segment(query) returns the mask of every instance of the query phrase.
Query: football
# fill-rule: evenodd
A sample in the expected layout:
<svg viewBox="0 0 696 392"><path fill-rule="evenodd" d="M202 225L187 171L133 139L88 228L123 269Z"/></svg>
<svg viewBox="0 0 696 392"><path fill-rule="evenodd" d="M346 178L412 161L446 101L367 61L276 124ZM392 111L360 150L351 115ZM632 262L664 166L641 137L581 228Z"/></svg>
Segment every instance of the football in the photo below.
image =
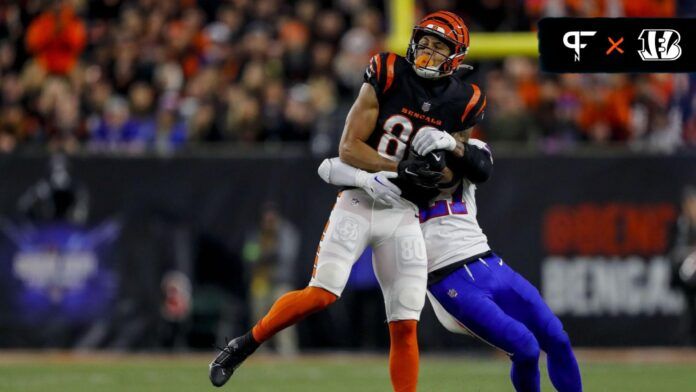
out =
<svg viewBox="0 0 696 392"><path fill-rule="evenodd" d="M446 150L434 150L422 157L428 164L429 170L440 172L446 167Z"/></svg>

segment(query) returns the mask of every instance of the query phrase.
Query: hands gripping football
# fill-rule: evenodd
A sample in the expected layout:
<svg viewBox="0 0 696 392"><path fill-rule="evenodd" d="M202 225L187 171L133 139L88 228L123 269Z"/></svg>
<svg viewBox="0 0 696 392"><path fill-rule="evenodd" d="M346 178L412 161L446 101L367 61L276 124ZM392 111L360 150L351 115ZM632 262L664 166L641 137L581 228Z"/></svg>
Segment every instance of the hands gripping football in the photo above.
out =
<svg viewBox="0 0 696 392"><path fill-rule="evenodd" d="M445 158L445 150L433 150L424 155L420 155L416 153L412 153L409 158L401 161L398 166L398 177L418 186L426 188L435 188L443 177L442 170L446 167Z"/></svg>
<svg viewBox="0 0 696 392"><path fill-rule="evenodd" d="M379 203L389 206L404 206L405 204L401 196L402 192L400 188L390 180L398 178L420 187L429 188L435 188L443 176L442 170L445 168L445 152L441 150L429 152L426 156L420 156L413 151L408 159L402 160L399 164L397 173L384 171L375 173L359 172L357 178L357 185L364 189L373 199Z"/></svg>
<svg viewBox="0 0 696 392"><path fill-rule="evenodd" d="M456 139L448 133L435 129L424 129L416 134L412 143L413 149L409 157L399 162L397 173L390 172L364 173L359 176L359 186L378 202L390 206L398 206L405 205L401 197L402 192L400 188L389 180L398 178L406 182L424 188L435 188L444 176L443 171L446 166L445 157L447 151L453 151L456 147Z"/></svg>
<svg viewBox="0 0 696 392"><path fill-rule="evenodd" d="M399 177L404 179L418 186L429 188L434 188L443 176L442 170L445 168L445 155L446 151L451 151L455 149L457 145L456 139L448 133L434 128L427 128L418 132L415 136L412 142L413 152L407 160L401 161L398 167Z"/></svg>

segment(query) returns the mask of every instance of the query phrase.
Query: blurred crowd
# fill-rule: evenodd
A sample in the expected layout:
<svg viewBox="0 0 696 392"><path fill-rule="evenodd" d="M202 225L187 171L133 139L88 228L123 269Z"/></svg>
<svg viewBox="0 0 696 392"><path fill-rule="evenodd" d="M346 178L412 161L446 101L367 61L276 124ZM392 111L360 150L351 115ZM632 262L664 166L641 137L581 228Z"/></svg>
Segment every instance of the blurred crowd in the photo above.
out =
<svg viewBox="0 0 696 392"><path fill-rule="evenodd" d="M485 84L490 109L479 130L484 138L493 143L503 141L524 143L538 147L547 152L564 151L583 143L594 145L625 145L636 151L661 152L668 153L679 149L696 147L696 77L683 74L647 74L637 75L615 74L581 74L543 75L538 72L536 63L526 58L510 58L505 60L501 69L494 69L485 74Z"/></svg>
<svg viewBox="0 0 696 392"><path fill-rule="evenodd" d="M386 48L385 1L349 0L219 0L23 0L0 3L0 153L39 147L63 151L172 152L191 144L228 142L243 146L270 145L280 142L296 142L318 155L333 154L342 130L343 121L360 86L364 69L372 55ZM688 75L541 75L536 59L510 58L478 63L472 77L488 94L487 118L476 131L480 137L497 142L518 142L551 152L585 144L624 144L636 149L668 151L696 145L696 78ZM695 7L683 0L513 0L433 0L417 2L419 13L448 8L464 16L472 31L529 31L542 16L659 16L688 15Z"/></svg>

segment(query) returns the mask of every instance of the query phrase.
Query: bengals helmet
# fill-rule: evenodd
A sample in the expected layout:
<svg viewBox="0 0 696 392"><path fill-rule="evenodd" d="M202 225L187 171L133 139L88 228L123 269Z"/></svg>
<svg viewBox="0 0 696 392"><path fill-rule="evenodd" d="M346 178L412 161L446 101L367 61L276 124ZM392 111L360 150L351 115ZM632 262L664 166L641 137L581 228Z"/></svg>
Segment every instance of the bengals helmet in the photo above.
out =
<svg viewBox="0 0 696 392"><path fill-rule="evenodd" d="M469 31L462 18L451 12L447 11L438 11L425 16L414 28L406 56L407 61L411 64L418 75L425 78L438 78L444 76L450 75L457 70L467 53L469 45ZM450 52L449 56L442 55L445 59L439 66L433 66L431 61L433 54L430 55L430 59L423 61L416 59L416 51L425 47L417 42L425 35L431 35L435 36L449 46Z"/></svg>

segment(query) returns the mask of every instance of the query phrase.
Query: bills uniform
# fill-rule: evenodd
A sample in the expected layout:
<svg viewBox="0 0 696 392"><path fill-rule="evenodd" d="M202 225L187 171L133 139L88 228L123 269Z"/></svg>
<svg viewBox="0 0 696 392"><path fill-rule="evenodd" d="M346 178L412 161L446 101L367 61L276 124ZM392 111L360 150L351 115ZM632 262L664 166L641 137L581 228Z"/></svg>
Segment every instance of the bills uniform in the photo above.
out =
<svg viewBox="0 0 696 392"><path fill-rule="evenodd" d="M425 246L419 223L418 208L413 203L403 207L390 208L375 202L364 190L354 188L341 191L333 209L318 248L310 286L320 287L340 297L347 282L352 266L367 246L372 246L374 253L374 269L383 293L388 321L419 319L426 295L427 265ZM374 130L366 142L382 156L395 161L406 158L409 153L411 141L418 131L435 128L442 131L453 132L465 129L481 114L485 101L477 87L453 78L431 81L417 76L412 67L404 58L392 53L381 53L373 56L365 73L365 81L373 87L379 103L379 113ZM408 198L409 190L403 194Z"/></svg>
<svg viewBox="0 0 696 392"><path fill-rule="evenodd" d="M441 190L440 194L419 211L419 215L427 249L429 278L428 297L440 322L451 332L470 334L508 353L513 363L511 377L517 391L539 391L540 386L538 364L539 350L547 352L549 374L552 382L558 391L578 391L582 390L579 370L568 337L559 320L544 302L537 289L513 270L497 255L491 251L487 240L476 219L475 183L465 175L456 185ZM484 154L492 167L493 159L490 148L480 140L470 139L467 149Z"/></svg>

